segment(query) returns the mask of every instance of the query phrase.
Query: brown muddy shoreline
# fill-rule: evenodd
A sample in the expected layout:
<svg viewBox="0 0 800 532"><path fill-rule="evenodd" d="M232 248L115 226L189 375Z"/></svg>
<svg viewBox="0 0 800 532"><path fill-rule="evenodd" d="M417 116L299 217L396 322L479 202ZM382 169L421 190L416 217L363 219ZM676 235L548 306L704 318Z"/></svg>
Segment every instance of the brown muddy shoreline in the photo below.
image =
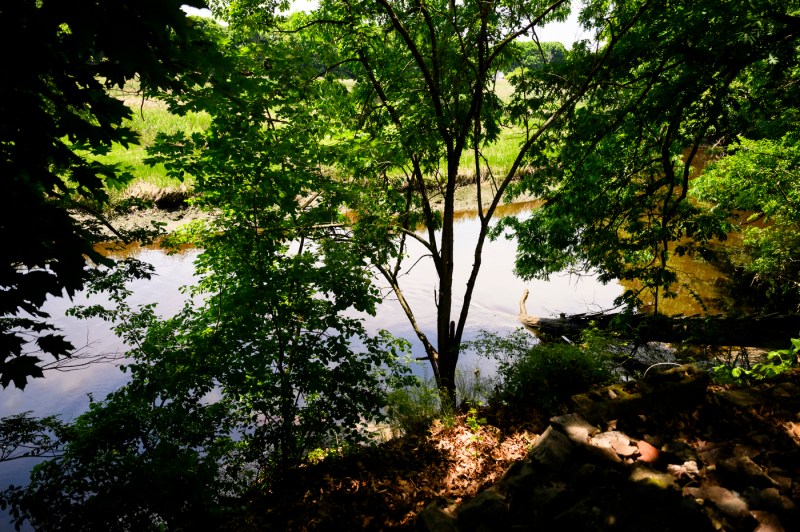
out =
<svg viewBox="0 0 800 532"><path fill-rule="evenodd" d="M132 208L129 212L109 218L109 222L118 230L129 230L139 227L148 227L154 222L163 223L166 232L173 232L181 226L198 219L210 219L213 215L196 207L182 203L181 207L171 208ZM456 191L455 198L455 207L456 217L468 216L477 212L477 185L473 184L459 186ZM525 195L515 199L513 204L500 204L497 216L514 214L520 209L514 209L509 205L520 205L525 209L529 208L534 200L533 196ZM492 197L493 192L489 184L483 184L481 191L485 209L487 205L487 199ZM433 207L439 209L443 208L443 201L440 195L432 194L431 201Z"/></svg>

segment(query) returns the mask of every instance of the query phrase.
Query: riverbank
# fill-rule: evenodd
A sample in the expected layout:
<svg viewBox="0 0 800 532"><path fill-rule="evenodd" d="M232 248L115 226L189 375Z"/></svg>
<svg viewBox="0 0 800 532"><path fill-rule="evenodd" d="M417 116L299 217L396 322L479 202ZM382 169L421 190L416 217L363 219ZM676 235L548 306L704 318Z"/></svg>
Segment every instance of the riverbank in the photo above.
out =
<svg viewBox="0 0 800 532"><path fill-rule="evenodd" d="M163 190L149 188L132 191L131 196L141 201L130 202L131 206L122 212L116 212L109 216L109 223L118 230L130 230L143 227L150 227L154 221L162 225L166 232L173 232L181 226L196 220L206 220L211 218L213 214L193 206L188 201L191 194L184 189L167 189ZM476 212L478 207L477 202L477 184L463 184L457 188L454 200L454 208L457 216ZM486 207L486 198L491 198L494 192L490 183L483 183L481 187L481 195L484 200L484 210ZM431 195L432 207L443 210L443 201L440 194L434 191ZM514 199L515 204L524 204L535 200L532 195L526 194ZM141 204L152 205L148 207L142 207Z"/></svg>
<svg viewBox="0 0 800 532"><path fill-rule="evenodd" d="M277 491L254 490L243 513L232 520L236 530L324 530L336 528L367 530L504 530L513 528L543 530L791 530L800 525L800 425L795 417L800 408L800 372L796 370L747 388L708 384L707 376L688 366L670 371L641 390L630 382L622 396L618 385L598 390L593 405L630 399L635 403L611 416L593 417L573 404L563 405L562 415L552 418L534 410L511 416L508 410L482 409L476 416L489 419L485 424L468 423L467 415L460 415L450 427L436 420L425 433L411 435L302 468Z"/></svg>

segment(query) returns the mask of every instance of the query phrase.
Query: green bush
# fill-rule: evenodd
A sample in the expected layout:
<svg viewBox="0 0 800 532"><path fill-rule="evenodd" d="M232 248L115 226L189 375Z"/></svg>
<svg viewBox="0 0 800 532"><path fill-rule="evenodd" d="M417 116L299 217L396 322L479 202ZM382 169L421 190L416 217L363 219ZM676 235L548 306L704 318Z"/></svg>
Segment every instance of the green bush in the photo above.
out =
<svg viewBox="0 0 800 532"><path fill-rule="evenodd" d="M598 384L605 383L612 379L610 368L611 355L603 348L609 343L602 335L592 331L584 335L584 342L580 345L556 343L536 343L536 339L521 328L506 337L491 333L482 333L478 340L470 343L470 347L482 355L495 359L498 365L496 386L491 398L493 402L514 406L532 406L552 411L571 396Z"/></svg>
<svg viewBox="0 0 800 532"><path fill-rule="evenodd" d="M433 379L427 378L417 378L416 384L392 390L388 395L387 418L394 434L416 434L426 431L434 419L441 416L439 392ZM444 415L446 421L453 417L451 412Z"/></svg>
<svg viewBox="0 0 800 532"><path fill-rule="evenodd" d="M742 385L775 377L798 365L798 353L800 353L800 339L791 339L792 348L769 352L763 361L753 364L738 365L734 362L720 365L713 368L712 378L717 382L724 383L733 383Z"/></svg>

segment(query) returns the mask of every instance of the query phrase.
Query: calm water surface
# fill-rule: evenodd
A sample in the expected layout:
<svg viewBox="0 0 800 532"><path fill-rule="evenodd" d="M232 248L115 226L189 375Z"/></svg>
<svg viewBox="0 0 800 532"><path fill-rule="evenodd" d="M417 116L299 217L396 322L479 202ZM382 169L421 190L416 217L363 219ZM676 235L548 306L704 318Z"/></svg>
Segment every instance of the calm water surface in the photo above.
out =
<svg viewBox="0 0 800 532"><path fill-rule="evenodd" d="M547 281L523 281L513 275L515 244L502 238L485 244L482 267L475 289L464 339L473 339L481 329L497 332L511 331L519 327L517 319L519 300L525 289L530 290L527 307L529 313L546 316L610 309L623 288L619 283L600 284L594 276L554 275ZM36 416L59 415L64 419L72 419L88 408L90 393L97 401L125 383L128 377L114 363L104 363L69 372L49 371L44 379L34 379L23 392L10 388L0 391L0 417L30 411ZM153 265L157 274L152 280L135 282L133 304L157 302L159 312L166 317L177 311L185 299L179 288L194 281L193 262L199 251L187 250L178 255L168 255L160 250L142 249L137 252L138 258ZM68 335L76 347L85 346L95 352L124 353L125 347L102 320L79 320L65 316L64 311L72 305L87 303L84 295L78 295L73 302L60 298L49 299L45 308ZM423 253L422 247L412 240L404 266L415 265L404 279L405 294L426 334L435 339L435 271L430 260L416 261ZM462 296L472 263L474 244L480 225L474 213L460 213L455 226L456 258L454 316L460 311L463 301ZM375 317L365 316L366 327L372 332L383 329L412 341L414 357L425 355L394 296L388 291ZM33 461L22 460L0 464L0 490L11 483L24 484ZM470 370L480 365L484 374L492 372L491 365L466 353L460 363L462 368ZM531 208L533 204L519 204L505 208L505 214L515 214ZM695 273L690 275L719 276L716 272ZM421 365L415 373L425 375L425 367ZM5 519L0 519L0 530L5 529ZM687 296L686 305L694 300Z"/></svg>

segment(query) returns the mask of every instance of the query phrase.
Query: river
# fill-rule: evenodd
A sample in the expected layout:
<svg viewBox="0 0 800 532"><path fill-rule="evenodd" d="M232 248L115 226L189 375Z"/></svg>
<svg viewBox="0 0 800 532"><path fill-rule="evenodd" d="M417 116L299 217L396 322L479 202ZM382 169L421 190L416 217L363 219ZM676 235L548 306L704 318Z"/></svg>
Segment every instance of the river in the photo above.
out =
<svg viewBox="0 0 800 532"><path fill-rule="evenodd" d="M519 299L526 288L530 291L527 306L529 314L547 316L611 309L614 300L624 289L619 283L600 284L592 275L555 274L547 281L523 281L513 275L515 244L503 238L485 244L482 267L474 292L464 339L472 339L483 329L495 332L511 331L520 326L517 320ZM10 387L0 392L0 417L30 411L37 416L58 415L69 421L88 408L90 394L98 401L129 379L114 363L103 363L68 372L49 371L44 379L34 379L23 392ZM171 256L157 249L140 249L135 256L155 266L156 275L150 281L137 281L133 286L132 304L158 302L158 313L166 317L178 310L185 299L179 287L193 282L193 261L200 251L192 249ZM73 304L87 303L86 296L78 293L73 302L63 298L51 298L44 307L77 347L84 346L96 353L124 353L125 347L102 320L81 321L63 314ZM431 260L422 260L415 265L404 279L405 295L425 333L435 339L435 273ZM459 299L467 281L479 223L474 213L460 213L455 223L456 263L454 294ZM396 300L388 294L375 315L364 317L367 329L371 332L383 329L411 341L414 357L423 357L424 353ZM19 460L0 464L0 487L25 483L33 460ZM470 371L478 364L490 374L492 367L466 353L459 364ZM405 266L412 266L423 253L421 246L412 240ZM524 204L504 208L499 215L516 214L532 207ZM455 299L454 314L460 310L463 300ZM426 374L424 365L414 371L420 375ZM6 525L0 516L0 530Z"/></svg>

